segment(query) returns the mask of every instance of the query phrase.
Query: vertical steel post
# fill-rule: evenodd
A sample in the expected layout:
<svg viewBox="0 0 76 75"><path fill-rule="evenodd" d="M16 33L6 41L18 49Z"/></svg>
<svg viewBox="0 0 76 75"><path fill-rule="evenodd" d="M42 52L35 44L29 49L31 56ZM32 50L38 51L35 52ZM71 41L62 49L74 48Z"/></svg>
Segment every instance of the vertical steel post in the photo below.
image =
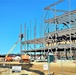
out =
<svg viewBox="0 0 76 75"><path fill-rule="evenodd" d="M36 58L36 20L35 18L35 22L34 31L34 38L35 42L34 46L35 54L35 60Z"/></svg>
<svg viewBox="0 0 76 75"><path fill-rule="evenodd" d="M71 22L70 21L71 21L70 10L70 0L68 0L68 4L69 16L69 25L71 26ZM71 27L69 29L70 33L70 55L71 59L69 60L72 60L72 56L71 53L72 55L71 44Z"/></svg>
<svg viewBox="0 0 76 75"><path fill-rule="evenodd" d="M63 66L62 56L60 57L61 61L61 74L64 75Z"/></svg>
<svg viewBox="0 0 76 75"><path fill-rule="evenodd" d="M31 39L31 20L30 22L30 41ZM30 58L31 56L31 51L30 52ZM30 46L31 47L31 43ZM31 48L29 49L31 50Z"/></svg>
<svg viewBox="0 0 76 75"><path fill-rule="evenodd" d="M64 48L64 53L65 59L66 61L66 48Z"/></svg>
<svg viewBox="0 0 76 75"><path fill-rule="evenodd" d="M25 44L24 48L26 51L26 24L25 22L24 29L24 36Z"/></svg>
<svg viewBox="0 0 76 75"><path fill-rule="evenodd" d="M48 75L52 75L50 73L50 62L49 51L48 53ZM49 50L49 49L48 48L48 50Z"/></svg>
<svg viewBox="0 0 76 75"><path fill-rule="evenodd" d="M22 25L20 25L20 56L22 53L22 46L21 42L22 42L21 38L22 30Z"/></svg>
<svg viewBox="0 0 76 75"><path fill-rule="evenodd" d="M28 26L27 28L27 41L28 39ZM27 44L27 51L28 49L28 42Z"/></svg>

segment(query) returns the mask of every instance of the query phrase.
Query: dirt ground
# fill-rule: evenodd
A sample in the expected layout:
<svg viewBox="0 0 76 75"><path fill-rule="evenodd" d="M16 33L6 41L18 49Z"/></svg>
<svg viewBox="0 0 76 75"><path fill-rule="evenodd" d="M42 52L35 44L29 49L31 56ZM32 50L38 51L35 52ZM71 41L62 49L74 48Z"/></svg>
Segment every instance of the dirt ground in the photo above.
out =
<svg viewBox="0 0 76 75"><path fill-rule="evenodd" d="M5 68L0 68L0 75L48 75L48 70L44 70L44 67L42 66L47 65L49 64L46 62L32 62L33 66L32 64L32 67L29 68L27 67L21 70L21 72L16 72L12 73L12 69L8 68L7 68L3 69ZM56 61L58 62L54 62L50 63L50 73L55 73L52 75L76 75L76 63L73 62L75 61ZM14 63L15 63L15 62L14 61ZM2 63L1 62L1 64L2 64ZM17 64L17 63L16 62L16 64ZM5 71L2 71L3 70Z"/></svg>

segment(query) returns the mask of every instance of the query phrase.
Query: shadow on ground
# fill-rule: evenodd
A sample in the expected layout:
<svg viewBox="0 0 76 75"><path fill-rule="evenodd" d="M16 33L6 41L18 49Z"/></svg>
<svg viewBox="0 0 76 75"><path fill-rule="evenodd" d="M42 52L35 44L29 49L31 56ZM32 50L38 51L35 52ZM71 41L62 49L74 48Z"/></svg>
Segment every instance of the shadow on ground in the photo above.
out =
<svg viewBox="0 0 76 75"><path fill-rule="evenodd" d="M27 74L20 74L23 75L29 75Z"/></svg>
<svg viewBox="0 0 76 75"><path fill-rule="evenodd" d="M36 73L40 75L46 75L44 73L39 70L34 70L27 68L23 68L23 70L24 70Z"/></svg>

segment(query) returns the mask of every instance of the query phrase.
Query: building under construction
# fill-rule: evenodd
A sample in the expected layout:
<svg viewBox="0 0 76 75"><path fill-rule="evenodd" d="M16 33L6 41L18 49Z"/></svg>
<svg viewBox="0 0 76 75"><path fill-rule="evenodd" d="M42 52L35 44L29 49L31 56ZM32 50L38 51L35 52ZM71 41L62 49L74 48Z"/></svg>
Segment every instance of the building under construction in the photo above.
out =
<svg viewBox="0 0 76 75"><path fill-rule="evenodd" d="M60 58L65 59L69 59L67 60L72 59L74 59L75 61L76 57L76 24L75 26L76 22L76 10L73 10L69 11L71 10L65 11L67 10L62 10L54 8L52 7L55 7L59 4L63 2L64 2L64 0L60 0L44 8L44 10L48 12L49 11L50 11L54 12L54 16L55 17L51 18L44 19L44 21L47 25L44 31L44 37L36 38L36 32L34 32L34 39L26 40L26 35L24 35L24 39L22 40L21 41L21 52L32 54L33 52L35 56L36 55L37 55L39 52L41 56L43 54L41 53L46 54L48 52L52 52L54 55L56 59L62 59ZM52 25L51 29L52 27L52 29L54 28L54 30L50 32L49 30L49 28L50 30L49 25ZM55 14L59 12L62 12L62 14L58 15ZM32 46L32 43L34 47L32 48L31 44ZM38 49L37 45L40 45ZM46 17L47 15L49 13L46 13ZM19 34L22 34L22 30L21 33ZM45 31L48 30L48 32ZM25 46L25 48L22 47ZM36 30L35 28L34 31ZM58 27L59 25L59 29ZM27 45L27 49L26 47ZM54 27L53 26L54 24Z"/></svg>

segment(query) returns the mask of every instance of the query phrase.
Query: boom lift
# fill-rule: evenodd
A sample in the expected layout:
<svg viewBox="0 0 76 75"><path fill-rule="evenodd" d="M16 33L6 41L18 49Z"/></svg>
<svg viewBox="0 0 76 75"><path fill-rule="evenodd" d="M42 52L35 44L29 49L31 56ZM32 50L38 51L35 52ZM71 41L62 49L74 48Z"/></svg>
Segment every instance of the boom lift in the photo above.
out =
<svg viewBox="0 0 76 75"><path fill-rule="evenodd" d="M12 61L12 57L10 56L8 56L12 51L18 43L19 41L19 39L9 51L5 57L5 61Z"/></svg>
<svg viewBox="0 0 76 75"><path fill-rule="evenodd" d="M20 37L19 39L9 51L7 55L5 57L5 61L8 61L9 62L13 60L11 55L10 57L9 55L18 43L21 39L22 41L23 35L24 34L20 34L19 38ZM30 61L30 56L26 54L22 54L21 57L20 63L21 62L29 63Z"/></svg>
<svg viewBox="0 0 76 75"><path fill-rule="evenodd" d="M21 39L22 41L23 36L22 32L19 36L19 39L9 51L5 57L5 61L12 61L13 60L11 56L8 55L13 51L13 50L20 40Z"/></svg>

